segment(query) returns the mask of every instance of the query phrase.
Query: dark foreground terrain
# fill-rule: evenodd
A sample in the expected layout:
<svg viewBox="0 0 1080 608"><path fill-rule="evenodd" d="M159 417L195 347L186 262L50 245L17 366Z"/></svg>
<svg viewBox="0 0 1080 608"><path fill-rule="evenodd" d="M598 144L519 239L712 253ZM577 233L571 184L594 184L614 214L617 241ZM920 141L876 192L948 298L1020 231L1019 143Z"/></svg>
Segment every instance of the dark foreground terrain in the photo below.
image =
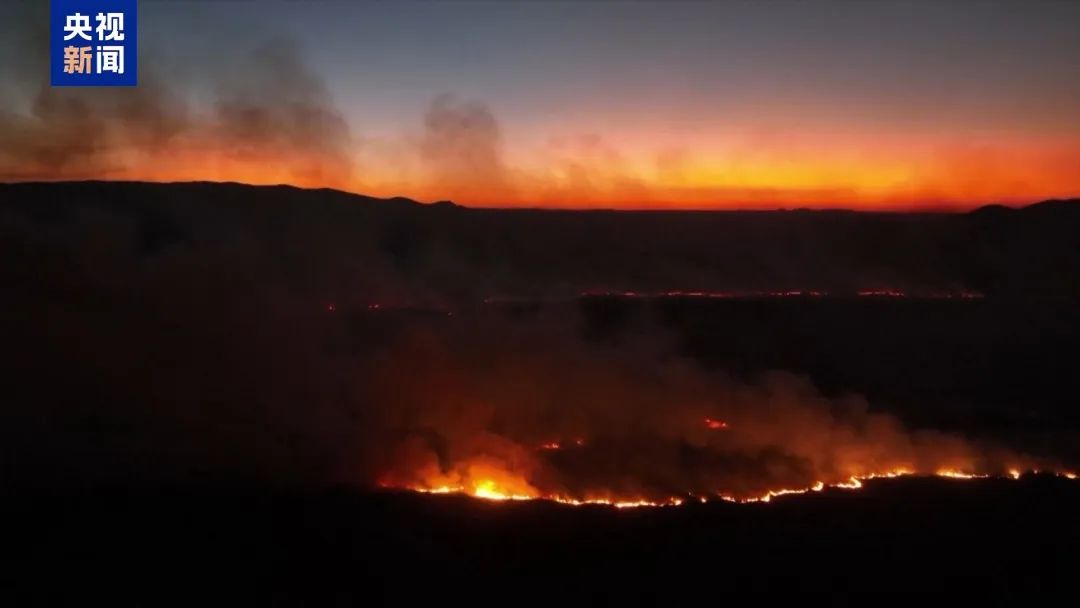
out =
<svg viewBox="0 0 1080 608"><path fill-rule="evenodd" d="M495 503L459 497L340 492L297 493L246 487L174 490L130 489L4 500L4 555L8 560L6 591L31 592L41 603L103 601L110 605L212 604L217 605L399 605L417 601L586 604L601 602L669 604L692 598L711 603L747 592L806 591L833 595L857 590L987 592L1073 593L1080 535L1080 483L1045 477L1026 477L1018 481L899 480L872 483L862 490L787 497L758 505L690 504L675 508L618 510L606 507L573 507L543 503Z"/></svg>
<svg viewBox="0 0 1080 608"><path fill-rule="evenodd" d="M743 420L793 424L800 440L803 415L862 450L876 445L864 415L850 416L837 399L859 394L866 412L895 418L896 437L927 429L981 446L991 443L1077 471L1080 465L1079 377L1073 368L1080 337L1080 204L1055 200L1015 211L993 206L965 214L860 214L844 212L662 213L487 211L316 191L221 184L0 184L0 387L0 546L4 592L52 605L106 600L110 605L210 604L401 604L425 598L511 603L520 601L666 603L689 596L719 604L732 592L767 590L1069 590L1078 564L1080 482L1045 475L1009 480L898 479L753 505L715 503L628 510L370 491L401 443L421 444L441 457L478 435L536 442L578 416L596 449L641 445L693 454L702 430L656 438L619 419L708 404L711 394L781 394L789 409L729 410ZM750 440L723 461L764 468L787 462L819 471L845 450L812 455ZM820 289L822 297L630 297L581 294L672 291L729 293ZM888 290L897 296L858 296L864 290ZM542 429L518 428L528 414Z"/></svg>

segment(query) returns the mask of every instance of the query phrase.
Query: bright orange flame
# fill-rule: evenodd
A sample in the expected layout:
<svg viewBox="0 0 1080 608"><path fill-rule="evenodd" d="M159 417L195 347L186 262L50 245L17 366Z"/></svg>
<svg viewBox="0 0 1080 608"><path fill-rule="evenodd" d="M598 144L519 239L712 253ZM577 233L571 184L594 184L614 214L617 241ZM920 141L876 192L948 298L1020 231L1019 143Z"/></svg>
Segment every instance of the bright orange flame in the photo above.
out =
<svg viewBox="0 0 1080 608"><path fill-rule="evenodd" d="M688 495L681 497L675 496L660 500L637 497L621 497L599 496L576 498L558 494L545 494L537 490L521 477L491 469L485 471L492 476L467 481L458 485L413 486L404 488L424 493L443 494L462 494L481 499L497 501L520 500L545 500L573 506L590 505L602 505L621 508L679 506L689 499L704 503L714 499L741 504L766 503L777 497L823 491L827 489L846 490L857 490L864 487L865 482L876 479L897 478L918 475L915 471L903 467L885 471L854 475L833 482L817 481L805 487L772 489L758 496L739 496L721 492L710 495ZM996 478L1019 479L1025 472L1038 473L1038 469L1026 471L1012 467L1003 475L967 472L957 469L939 469L932 476L961 480ZM1078 475L1071 472L1059 472L1054 474L1075 481Z"/></svg>
<svg viewBox="0 0 1080 608"><path fill-rule="evenodd" d="M483 499L500 501L507 500L527 500L541 498L538 494L527 491L523 493L516 493L524 490L511 490L492 479L481 479L467 485L457 486L440 486L429 488L414 487L409 489L423 493L444 494L463 494Z"/></svg>
<svg viewBox="0 0 1080 608"><path fill-rule="evenodd" d="M950 469L943 469L936 472L936 476L955 479L979 479L991 477L989 474L979 474ZM1015 479L1019 477L1019 473L1014 469L1009 471L1009 475Z"/></svg>
<svg viewBox="0 0 1080 608"><path fill-rule="evenodd" d="M480 498L495 500L528 500L536 497L531 495L524 495L512 494L502 489L494 480L480 480L475 486L472 492L473 496Z"/></svg>

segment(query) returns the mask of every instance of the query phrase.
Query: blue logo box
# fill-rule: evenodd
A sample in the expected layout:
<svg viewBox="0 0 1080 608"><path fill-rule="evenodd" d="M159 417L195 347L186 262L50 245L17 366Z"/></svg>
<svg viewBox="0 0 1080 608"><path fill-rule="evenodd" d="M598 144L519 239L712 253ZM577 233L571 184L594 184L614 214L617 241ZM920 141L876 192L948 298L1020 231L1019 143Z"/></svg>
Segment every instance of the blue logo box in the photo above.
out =
<svg viewBox="0 0 1080 608"><path fill-rule="evenodd" d="M56 86L136 86L138 73L137 0L51 0L50 33L50 57L51 85Z"/></svg>

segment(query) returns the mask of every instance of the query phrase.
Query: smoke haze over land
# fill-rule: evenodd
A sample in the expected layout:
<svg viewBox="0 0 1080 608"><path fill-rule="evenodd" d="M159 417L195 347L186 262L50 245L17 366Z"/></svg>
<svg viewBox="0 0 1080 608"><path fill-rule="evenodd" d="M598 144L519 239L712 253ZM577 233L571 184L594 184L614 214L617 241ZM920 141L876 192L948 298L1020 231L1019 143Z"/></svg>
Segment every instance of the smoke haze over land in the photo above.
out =
<svg viewBox="0 0 1080 608"><path fill-rule="evenodd" d="M684 215L486 211L366 199L336 192L205 184L71 184L3 186L5 342L16 363L5 370L9 396L4 442L19 483L113 483L143 477L177 480L239 476L303 484L457 485L482 475L504 477L507 484L573 497L604 496L658 497L708 491L747 495L889 469L996 471L1048 462L947 432L917 431L844 387L825 397L810 379L769 366L736 377L703 367L671 320L565 305L530 307L597 291L829 289L839 294L887 286L930 295L961 288L995 296L1072 293L1073 284L1040 279L1037 258L973 257L943 269L931 252L952 250L974 233L996 233L1018 247L1030 230L1048 256L1075 246L1064 238L1076 216L1068 202L1016 211L990 209L969 215L899 217L833 213Z"/></svg>
<svg viewBox="0 0 1080 608"><path fill-rule="evenodd" d="M885 590L1075 592L1080 502L1080 238L1080 3L1010 1L530 2L143 1L124 15L128 73L138 52L136 87L50 87L50 11L62 5L112 21L115 2L16 0L0 7L0 470L0 605L164 604L395 605L429 591L446 603L522 596L570 605L706 604L738 592Z"/></svg>

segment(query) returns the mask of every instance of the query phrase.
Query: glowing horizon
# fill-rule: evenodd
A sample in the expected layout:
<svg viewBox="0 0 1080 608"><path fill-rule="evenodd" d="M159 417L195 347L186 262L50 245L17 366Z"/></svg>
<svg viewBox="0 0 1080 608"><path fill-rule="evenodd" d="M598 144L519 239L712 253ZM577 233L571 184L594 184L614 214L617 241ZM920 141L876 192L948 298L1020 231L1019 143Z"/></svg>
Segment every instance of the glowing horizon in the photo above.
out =
<svg viewBox="0 0 1080 608"><path fill-rule="evenodd" d="M23 174L5 175L6 181L54 181L92 179L115 181L183 182L193 181L236 182L257 185L285 184L303 188L330 188L379 198L404 197L426 202L449 200L468 207L508 208L684 210L786 209L795 208L889 211L963 211L989 204L1024 205L1050 199L1080 197L1080 172L1068 170L1074 153L1064 148L1050 149L1029 148L998 152L986 148L966 155L962 150L938 156L939 162L906 163L886 157L878 164L844 161L755 163L751 160L729 164L695 161L689 153L681 154L676 176L628 168L629 162L617 168L568 161L528 169L501 167L501 178L496 183L449 181L442 184L430 175L394 175L380 179L353 177L360 171L330 172L319 166L321 160L308 158L280 159L260 154L247 158L237 157L226 150L194 149L188 152L177 146L148 157L138 152L138 162L116 163L111 169L86 171L68 170L58 174L30 170ZM575 170L595 176L588 184L577 184L566 174Z"/></svg>
<svg viewBox="0 0 1080 608"><path fill-rule="evenodd" d="M619 3L403 3L337 3L320 10L270 0L261 4L256 24L244 3L208 3L198 11L171 3L150 3L140 13L140 86L124 91L50 89L31 23L43 23L48 10L38 3L17 7L0 63L12 76L1 89L0 181L95 179L163 181L229 181L333 188L372 196L454 201L471 207L705 209L840 208L874 210L965 210L991 203L1016 205L1080 195L1080 91L1073 59L1080 51L1072 25L1080 18L1080 5L1045 3L1016 12L1007 4L860 3L832 11L826 3ZM191 45L181 32L200 30L206 44Z"/></svg>

